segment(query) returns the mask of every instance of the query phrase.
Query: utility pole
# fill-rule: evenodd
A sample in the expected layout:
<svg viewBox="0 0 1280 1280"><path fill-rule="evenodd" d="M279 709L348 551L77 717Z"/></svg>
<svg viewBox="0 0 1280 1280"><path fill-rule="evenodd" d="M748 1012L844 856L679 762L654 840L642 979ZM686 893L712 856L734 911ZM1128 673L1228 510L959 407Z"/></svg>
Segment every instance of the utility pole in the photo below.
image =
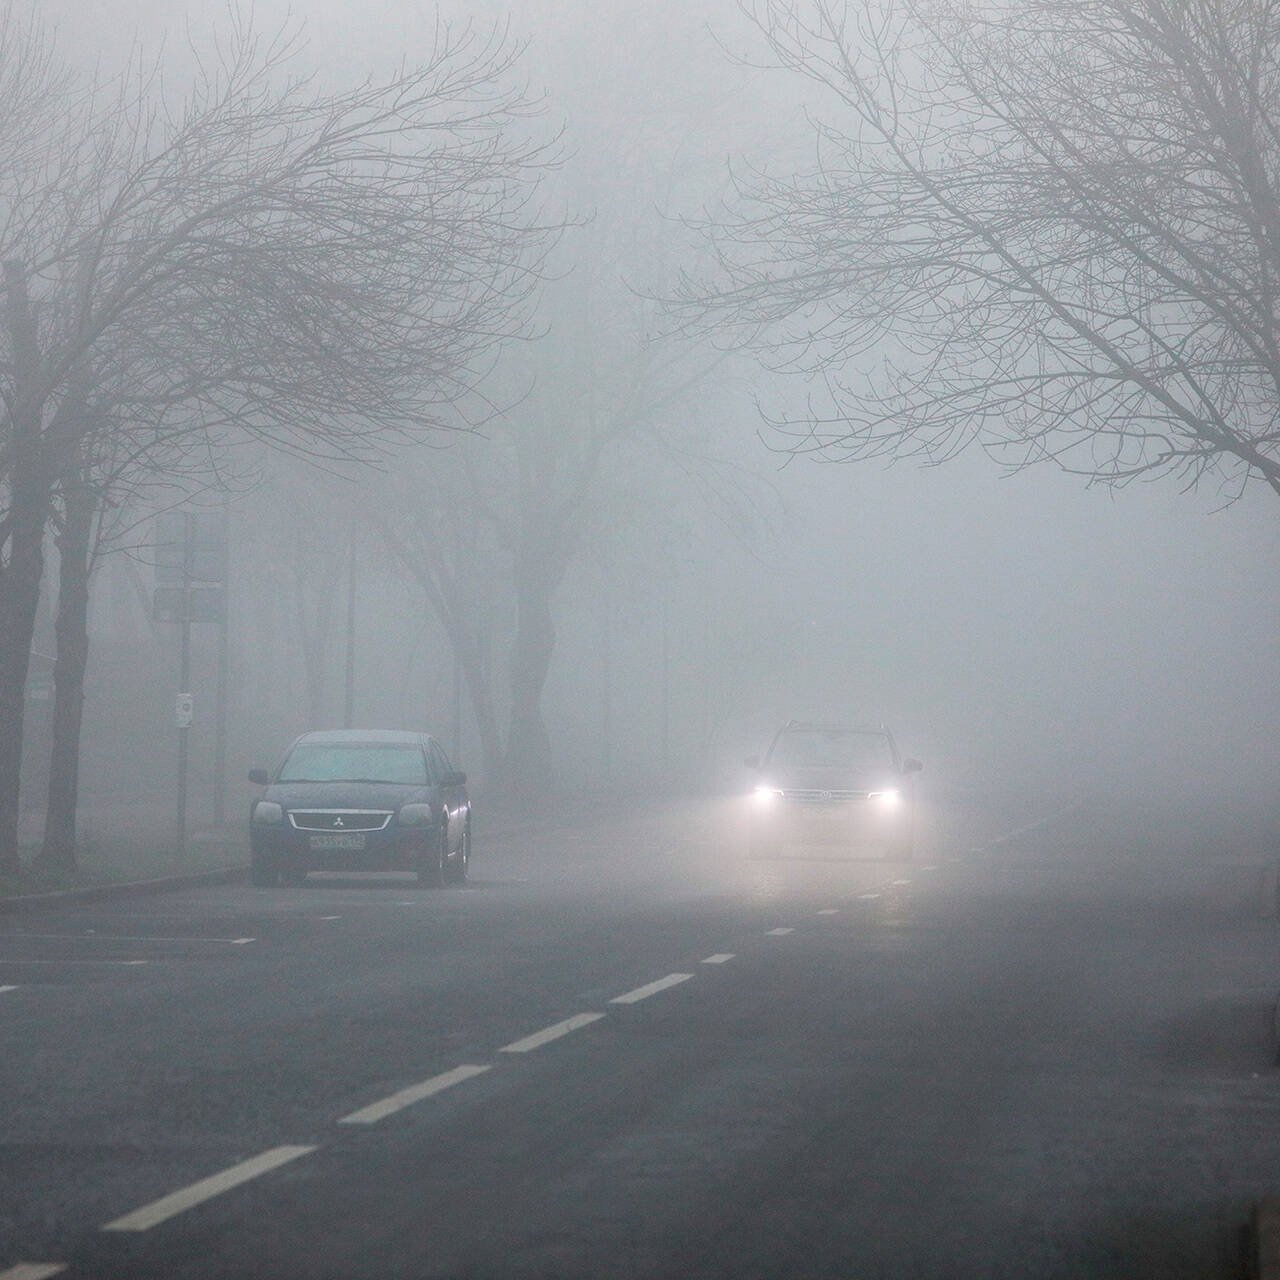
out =
<svg viewBox="0 0 1280 1280"><path fill-rule="evenodd" d="M191 588L192 576L193 516L184 512L183 524L182 591L180 625L180 656L179 691L176 702L175 719L178 730L178 761L176 835L177 851L181 853L185 852L187 843L187 799L189 756L189 739L192 716L192 704L190 688Z"/></svg>
<svg viewBox="0 0 1280 1280"><path fill-rule="evenodd" d="M669 579L664 579L662 589L661 622L661 764L664 778L668 776L670 771L670 654L669 631Z"/></svg>
<svg viewBox="0 0 1280 1280"><path fill-rule="evenodd" d="M216 688L216 702L213 819L216 828L222 828L226 819L226 752L229 682L229 627L230 577L229 518L224 504L223 519L226 536L222 588L222 604L218 642Z"/></svg>
<svg viewBox="0 0 1280 1280"><path fill-rule="evenodd" d="M354 723L355 680L357 550L355 519L353 515L350 527L348 590L347 595L345 692L343 724L345 728L352 728Z"/></svg>
<svg viewBox="0 0 1280 1280"><path fill-rule="evenodd" d="M605 601L601 642L602 711L601 716L602 757L605 786L612 785L613 763L612 759L613 743L612 721L613 717L612 696L612 634L611 615L607 597Z"/></svg>

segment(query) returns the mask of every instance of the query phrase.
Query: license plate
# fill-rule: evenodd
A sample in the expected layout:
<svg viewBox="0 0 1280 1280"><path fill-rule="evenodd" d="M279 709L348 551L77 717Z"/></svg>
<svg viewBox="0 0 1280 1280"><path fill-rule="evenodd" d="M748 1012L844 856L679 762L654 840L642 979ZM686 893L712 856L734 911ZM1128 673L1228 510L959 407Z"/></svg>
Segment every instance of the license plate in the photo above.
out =
<svg viewBox="0 0 1280 1280"><path fill-rule="evenodd" d="M363 850L366 846L366 839L364 834L321 834L310 836L310 848L314 850Z"/></svg>

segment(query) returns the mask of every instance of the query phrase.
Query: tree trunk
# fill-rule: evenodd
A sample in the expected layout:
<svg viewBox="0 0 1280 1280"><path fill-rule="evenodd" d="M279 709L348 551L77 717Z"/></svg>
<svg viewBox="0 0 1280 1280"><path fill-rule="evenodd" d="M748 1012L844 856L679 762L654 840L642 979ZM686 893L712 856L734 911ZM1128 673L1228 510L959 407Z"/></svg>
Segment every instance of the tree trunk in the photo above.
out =
<svg viewBox="0 0 1280 1280"><path fill-rule="evenodd" d="M64 524L58 543L60 556L57 613L55 625L56 649L51 759L44 839L36 864L49 870L70 871L76 868L77 838L78 775L85 677L89 650L87 625L90 581L90 549L96 498L84 475L64 493Z"/></svg>
<svg viewBox="0 0 1280 1280"><path fill-rule="evenodd" d="M24 271L20 264L8 261L3 264L6 299L6 321L10 334L17 393L11 411L12 452L9 477L8 554L0 568L0 874L14 876L20 871L18 836L20 786L26 687L44 564L43 539L52 501L52 479L41 436L42 406L27 402L24 394L33 381L39 358Z"/></svg>
<svg viewBox="0 0 1280 1280"><path fill-rule="evenodd" d="M517 595L517 623L511 658L511 716L507 747L505 776L516 795L543 794L552 785L553 775L550 744L541 709L541 699L556 643L556 634L551 607L555 586L538 575L521 574Z"/></svg>

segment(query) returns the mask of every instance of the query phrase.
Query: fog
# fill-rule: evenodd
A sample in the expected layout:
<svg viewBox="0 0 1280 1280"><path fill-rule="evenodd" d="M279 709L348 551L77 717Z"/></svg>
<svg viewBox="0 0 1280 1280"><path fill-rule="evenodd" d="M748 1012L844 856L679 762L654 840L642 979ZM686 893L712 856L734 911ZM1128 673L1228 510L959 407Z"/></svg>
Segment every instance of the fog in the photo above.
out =
<svg viewBox="0 0 1280 1280"><path fill-rule="evenodd" d="M733 3L477 3L445 6L446 14L509 27L527 45L515 77L543 99L530 136L562 135L539 197L551 217L569 220L532 304L529 334L479 361L475 390L447 408L433 440L386 448L379 470L326 465L261 450L250 455L228 501L231 597L227 804L233 820L249 793L244 769L274 762L296 733L343 722L350 523L356 528L355 724L424 729L442 738L485 796L501 796L503 780L487 775L470 700L456 725L455 656L418 583L389 549L378 520L399 520L386 486L414 486L425 509L451 488L459 507L445 523L460 543L471 616L483 617L497 719L504 735L510 715L509 664L515 619L509 557L462 489L463 461L499 487L541 458L553 498L592 414L617 417L581 515L580 539L552 596L556 643L542 700L554 789L741 787L741 762L788 716L886 721L934 788L1179 800L1210 795L1261 815L1270 808L1280 762L1276 731L1280 609L1270 575L1280 552L1273 497L1260 485L1234 501L1209 478L1189 493L1168 479L1108 490L1043 465L1008 476L976 451L937 467L788 457L765 418L799 410L811 388L803 379L678 334L658 301L683 270L706 266L706 249L682 222L727 192L727 162L738 157L783 166L811 149L801 125L817 91L731 58L761 50ZM92 829L96 805L135 795L166 807L173 787L177 628L149 622L143 609L152 584L145 519L130 548L104 558L95 576L81 787L82 820ZM306 37L300 60L322 84L348 85L412 59L428 46L436 17L427 7L388 0L308 0L254 5L257 29L300 23ZM132 55L161 58L172 93L225 17L211 6L154 0L47 0L41 9L70 59L108 74ZM194 627L193 816L198 825L212 820L216 627ZM24 812L38 818L45 737L35 723L28 735ZM52 653L52 616L46 598L35 649ZM637 361L661 354L634 409ZM324 669L310 677L302 650L309 627ZM223 496L205 491L195 505L218 510Z"/></svg>

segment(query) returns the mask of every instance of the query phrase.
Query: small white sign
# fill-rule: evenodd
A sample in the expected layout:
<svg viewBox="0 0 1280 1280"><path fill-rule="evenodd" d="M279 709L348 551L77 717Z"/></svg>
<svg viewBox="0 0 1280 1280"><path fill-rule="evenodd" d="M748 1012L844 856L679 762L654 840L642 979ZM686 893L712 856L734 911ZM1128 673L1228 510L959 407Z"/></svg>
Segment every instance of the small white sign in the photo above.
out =
<svg viewBox="0 0 1280 1280"><path fill-rule="evenodd" d="M193 697L191 693L177 693L175 700L175 726L183 730L192 726L194 713L193 702Z"/></svg>

